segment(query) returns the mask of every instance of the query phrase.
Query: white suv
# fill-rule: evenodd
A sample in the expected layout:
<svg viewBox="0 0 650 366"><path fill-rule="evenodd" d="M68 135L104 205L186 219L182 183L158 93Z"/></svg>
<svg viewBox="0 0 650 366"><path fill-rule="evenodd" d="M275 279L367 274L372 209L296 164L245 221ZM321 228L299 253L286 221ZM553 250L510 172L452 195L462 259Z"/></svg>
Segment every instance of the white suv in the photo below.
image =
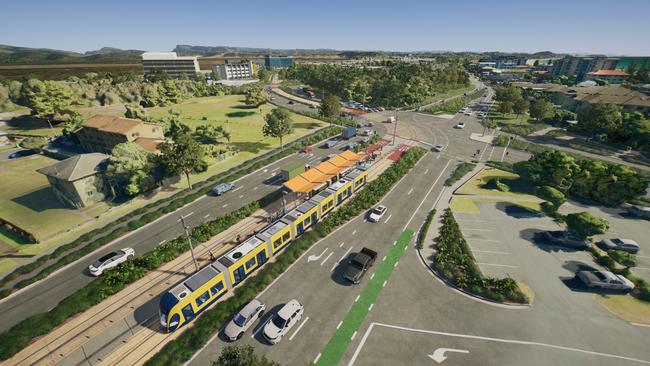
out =
<svg viewBox="0 0 650 366"><path fill-rule="evenodd" d="M263 334L266 339L273 344L279 343L284 335L300 320L302 315L304 312L304 306L297 300L293 299L283 306L266 324L263 330Z"/></svg>

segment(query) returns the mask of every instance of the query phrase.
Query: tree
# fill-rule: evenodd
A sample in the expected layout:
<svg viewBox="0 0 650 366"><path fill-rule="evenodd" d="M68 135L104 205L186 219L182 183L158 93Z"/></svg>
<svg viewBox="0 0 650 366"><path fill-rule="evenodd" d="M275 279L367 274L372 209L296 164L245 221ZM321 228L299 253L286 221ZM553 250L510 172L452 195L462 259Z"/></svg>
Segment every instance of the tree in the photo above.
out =
<svg viewBox="0 0 650 366"><path fill-rule="evenodd" d="M264 118L266 123L263 127L262 131L264 136L269 137L274 137L280 139L281 149L283 148L283 136L290 134L293 130L292 121L289 114L285 109L275 108L268 114Z"/></svg>
<svg viewBox="0 0 650 366"><path fill-rule="evenodd" d="M270 71L266 69L260 69L257 74L257 76L260 81L264 83L268 83L270 80L272 75L271 71Z"/></svg>
<svg viewBox="0 0 650 366"><path fill-rule="evenodd" d="M147 112L141 105L137 104L126 104L125 106L126 110L124 114L125 118L138 119L144 121L151 121L152 119Z"/></svg>
<svg viewBox="0 0 650 366"><path fill-rule="evenodd" d="M521 115L526 113L527 112L529 108L529 104L528 100L521 97L517 99L516 99L514 103L513 104L513 110L517 115Z"/></svg>
<svg viewBox="0 0 650 366"><path fill-rule="evenodd" d="M181 173L185 175L188 183L188 188L193 189L189 178L190 174L201 170L205 168L205 164L203 160L203 150L200 144L194 140L189 133L181 133L175 137L174 143L164 142L160 145L160 154L158 158L166 176L173 176Z"/></svg>
<svg viewBox="0 0 650 366"><path fill-rule="evenodd" d="M509 101L503 101L499 103L499 112L503 114L511 113L513 110L513 102Z"/></svg>
<svg viewBox="0 0 650 366"><path fill-rule="evenodd" d="M206 124L196 127L194 134L196 139L200 142L204 144L217 144L220 139L225 139L230 142L231 134L221 126L217 125Z"/></svg>
<svg viewBox="0 0 650 366"><path fill-rule="evenodd" d="M513 167L515 171L523 178L528 180L538 186L549 185L563 192L568 191L572 186L576 176L580 171L580 167L576 162L574 158L561 151L555 150L548 150L534 155L528 161L515 163Z"/></svg>
<svg viewBox="0 0 650 366"><path fill-rule="evenodd" d="M608 221L597 217L588 212L581 212L579 213L573 213L566 216L566 221L568 229L574 232L583 238L587 238L599 234L604 234L609 229L609 225Z"/></svg>
<svg viewBox="0 0 650 366"><path fill-rule="evenodd" d="M619 128L623 120L623 117L616 105L601 103L590 103L584 108L578 111L578 128L598 134L602 134L613 135Z"/></svg>
<svg viewBox="0 0 650 366"><path fill-rule="evenodd" d="M78 113L72 110L71 107L75 100L72 91L68 85L49 80L44 82L37 79L31 79L22 85L21 93L27 107L31 108L31 114L47 120L51 127L50 120L55 116L62 116L67 115L74 118Z"/></svg>
<svg viewBox="0 0 650 366"><path fill-rule="evenodd" d="M552 206L552 210L556 211L566 200L564 193L550 186L542 186L536 188L535 193L536 195L545 200L550 202Z"/></svg>
<svg viewBox="0 0 650 366"><path fill-rule="evenodd" d="M28 149L32 149L38 152L38 153L42 152L44 146L48 143L48 139L45 137L28 137L23 140L20 144L23 148Z"/></svg>
<svg viewBox="0 0 650 366"><path fill-rule="evenodd" d="M280 366L280 364L274 361L266 359L264 356L258 356L254 354L254 350L252 346L248 345L243 347L231 346L226 346L217 360L212 362L211 366Z"/></svg>
<svg viewBox="0 0 650 366"><path fill-rule="evenodd" d="M174 80L168 79L163 82L163 94L165 99L165 103L169 103L176 104L182 102L185 98L184 92L180 89L179 89Z"/></svg>
<svg viewBox="0 0 650 366"><path fill-rule="evenodd" d="M85 120L85 118L80 115L77 115L65 122L64 125L63 131L62 131L64 136L69 137L73 136L74 132L77 131Z"/></svg>
<svg viewBox="0 0 650 366"><path fill-rule="evenodd" d="M113 191L114 195L123 195L132 196L149 191L155 187L157 182L156 175L156 167L151 154L143 149L137 144L131 142L119 143L114 147L109 158L106 173L106 178Z"/></svg>
<svg viewBox="0 0 650 366"><path fill-rule="evenodd" d="M319 108L320 114L326 117L339 117L341 108L340 103L340 99L337 95L329 94L323 100Z"/></svg>
<svg viewBox="0 0 650 366"><path fill-rule="evenodd" d="M530 116L538 121L546 119L553 115L553 106L551 102L546 99L542 98L536 98L530 106L529 109Z"/></svg>
<svg viewBox="0 0 650 366"><path fill-rule="evenodd" d="M258 87L252 87L247 91L245 95L245 99L244 103L247 105L257 107L261 105L266 103L268 99L268 95L262 88Z"/></svg>

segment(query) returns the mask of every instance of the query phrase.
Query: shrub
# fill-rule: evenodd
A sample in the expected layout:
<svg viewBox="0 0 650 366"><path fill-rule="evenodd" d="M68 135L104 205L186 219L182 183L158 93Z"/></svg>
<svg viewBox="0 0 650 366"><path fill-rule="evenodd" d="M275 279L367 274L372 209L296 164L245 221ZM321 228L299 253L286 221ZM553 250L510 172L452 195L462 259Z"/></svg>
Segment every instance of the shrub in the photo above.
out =
<svg viewBox="0 0 650 366"><path fill-rule="evenodd" d="M456 168L452 174L445 182L445 186L450 186L460 179L468 173L473 170L476 165L476 164L472 163L464 162L459 165Z"/></svg>
<svg viewBox="0 0 650 366"><path fill-rule="evenodd" d="M636 257L632 254L624 251L616 250L608 251L608 255L615 261L626 267L633 267L637 265Z"/></svg>
<svg viewBox="0 0 650 366"><path fill-rule="evenodd" d="M431 223L435 214L436 210L432 209L429 213L418 234L417 240L416 241L418 250L423 248L424 241L425 239Z"/></svg>

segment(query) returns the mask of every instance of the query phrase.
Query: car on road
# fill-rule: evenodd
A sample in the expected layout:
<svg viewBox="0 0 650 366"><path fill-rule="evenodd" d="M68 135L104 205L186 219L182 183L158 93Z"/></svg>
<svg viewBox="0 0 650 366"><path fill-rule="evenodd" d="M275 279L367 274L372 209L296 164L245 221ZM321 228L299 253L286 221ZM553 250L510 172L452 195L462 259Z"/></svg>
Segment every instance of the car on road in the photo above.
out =
<svg viewBox="0 0 650 366"><path fill-rule="evenodd" d="M292 105L296 103L292 100L289 100L287 104Z"/></svg>
<svg viewBox="0 0 650 366"><path fill-rule="evenodd" d="M357 145L358 147L358 143L355 142L351 142L347 144L344 148L346 150L353 150Z"/></svg>
<svg viewBox="0 0 650 366"><path fill-rule="evenodd" d="M634 283L621 275L618 275L608 271L596 270L587 270L585 271L579 271L576 276L581 281L588 287L593 288L598 288L610 290L619 290L628 292L634 289L635 287Z"/></svg>
<svg viewBox="0 0 650 366"><path fill-rule="evenodd" d="M135 252L133 248L129 248L127 247L114 252L111 252L101 257L96 261L88 267L90 274L94 276L99 276L106 270L114 267L131 259L135 256Z"/></svg>
<svg viewBox="0 0 650 366"><path fill-rule="evenodd" d="M284 335L300 320L304 312L304 307L297 299L292 299L287 303L272 317L268 320L263 329L263 335L270 343L275 344L279 343Z"/></svg>
<svg viewBox="0 0 650 366"><path fill-rule="evenodd" d="M434 146L433 145L432 151L438 152L442 152L444 150L444 146L439 144Z"/></svg>
<svg viewBox="0 0 650 366"><path fill-rule="evenodd" d="M628 212L632 215L638 217L648 219L650 219L650 207L643 206L639 205L633 205L628 208Z"/></svg>
<svg viewBox="0 0 650 366"><path fill-rule="evenodd" d="M576 234L572 232L568 231L547 231L543 232L543 237L547 240L553 244L579 249L588 249L590 246L590 242L587 240L580 237Z"/></svg>
<svg viewBox="0 0 650 366"><path fill-rule="evenodd" d="M371 210L369 216L369 221L374 222L379 222L381 219L385 214L387 210L387 207L382 205L378 205L378 206Z"/></svg>
<svg viewBox="0 0 650 366"><path fill-rule="evenodd" d="M363 276L372 265L377 257L377 252L374 251L368 248L364 247L361 251L357 253L352 257L344 271L343 278L355 284L359 284Z"/></svg>
<svg viewBox="0 0 650 366"><path fill-rule="evenodd" d="M329 141L325 142L324 147L329 148L331 148L337 145L338 144L338 140L327 140Z"/></svg>
<svg viewBox="0 0 650 366"><path fill-rule="evenodd" d="M233 318L224 329L224 334L227 340L232 341L240 339L256 320L262 317L266 308L265 304L258 300L254 299L241 309Z"/></svg>
<svg viewBox="0 0 650 366"><path fill-rule="evenodd" d="M454 126L455 128L459 129L463 129L465 128L465 124L464 122L460 122Z"/></svg>
<svg viewBox="0 0 650 366"><path fill-rule="evenodd" d="M617 238L608 238L601 241L600 244L604 249L609 250L619 250L627 252L634 254L638 253L640 249L639 244L635 241L631 239Z"/></svg>
<svg viewBox="0 0 650 366"><path fill-rule="evenodd" d="M8 158L11 159L16 159L22 157L33 155L37 153L35 150L31 149L26 149L28 150L22 150L16 151L8 155Z"/></svg>
<svg viewBox="0 0 650 366"><path fill-rule="evenodd" d="M221 183L213 187L212 191L215 195L219 196L233 189L235 184L228 182L224 183Z"/></svg>

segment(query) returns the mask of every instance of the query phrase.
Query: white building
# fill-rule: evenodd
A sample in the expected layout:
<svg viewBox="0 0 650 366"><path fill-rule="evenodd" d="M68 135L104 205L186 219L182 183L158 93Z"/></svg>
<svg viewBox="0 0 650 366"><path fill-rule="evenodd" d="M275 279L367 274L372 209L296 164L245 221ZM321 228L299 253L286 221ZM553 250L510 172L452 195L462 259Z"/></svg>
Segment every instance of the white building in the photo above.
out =
<svg viewBox="0 0 650 366"><path fill-rule="evenodd" d="M178 78L182 75L186 75L190 77L196 76L200 71L198 62L196 56L179 56L174 52L146 52L142 54L142 63L145 75L146 75L156 70L161 70L165 72L172 78Z"/></svg>
<svg viewBox="0 0 650 366"><path fill-rule="evenodd" d="M252 62L250 61L243 63L223 64L213 65L213 72L219 76L219 80L227 80L250 79L254 78L256 73L256 69Z"/></svg>

